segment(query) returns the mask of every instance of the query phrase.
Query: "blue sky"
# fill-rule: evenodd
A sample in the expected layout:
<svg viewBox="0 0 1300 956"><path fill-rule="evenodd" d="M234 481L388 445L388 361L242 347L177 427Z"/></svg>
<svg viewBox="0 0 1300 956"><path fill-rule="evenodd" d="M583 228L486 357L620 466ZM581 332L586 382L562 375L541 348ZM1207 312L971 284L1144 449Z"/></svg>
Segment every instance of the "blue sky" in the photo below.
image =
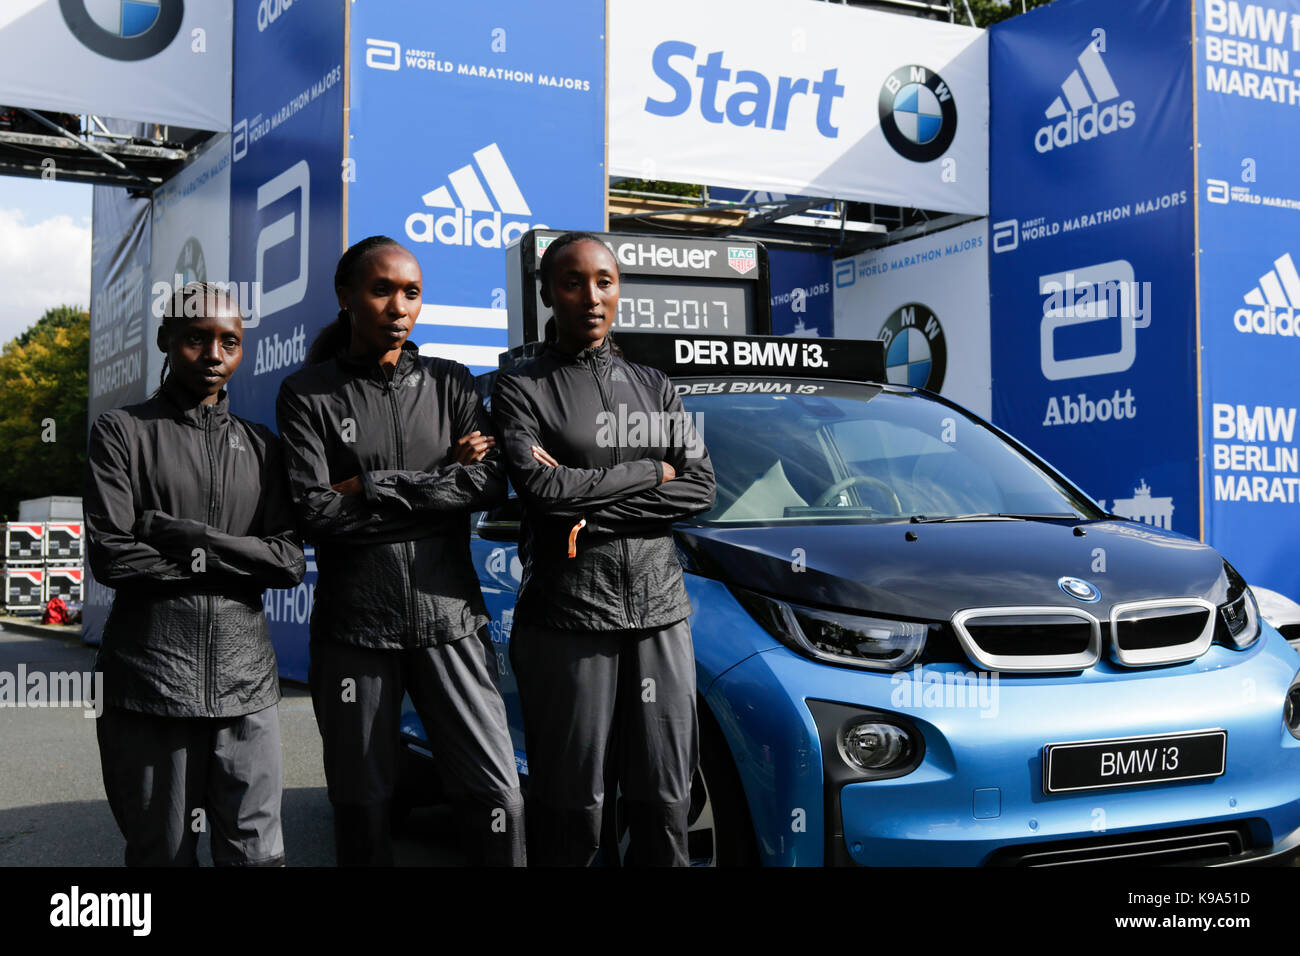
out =
<svg viewBox="0 0 1300 956"><path fill-rule="evenodd" d="M0 176L0 291L0 345L10 340L37 320L47 307L66 304L88 308L90 281L92 187L88 185Z"/></svg>

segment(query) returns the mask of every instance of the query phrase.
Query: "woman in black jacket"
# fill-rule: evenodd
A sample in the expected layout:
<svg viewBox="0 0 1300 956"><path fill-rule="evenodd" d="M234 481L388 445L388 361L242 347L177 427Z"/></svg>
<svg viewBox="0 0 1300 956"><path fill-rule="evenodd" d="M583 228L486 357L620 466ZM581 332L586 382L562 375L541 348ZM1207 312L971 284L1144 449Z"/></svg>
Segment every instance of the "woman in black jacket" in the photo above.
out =
<svg viewBox="0 0 1300 956"><path fill-rule="evenodd" d="M404 692L411 694L450 794L461 806L474 861L517 866L524 863L522 801L502 700L493 679L496 659L487 636L487 614L469 551L469 514L504 500L506 477L470 372L455 362L424 356L407 340L421 308L421 271L410 252L387 237L370 237L349 248L339 261L334 282L342 312L313 345L305 366L282 383L277 410L291 490L303 536L316 545L318 580L311 620L310 686L323 741L329 795L334 807L337 857L340 864L391 864L390 814L397 767L400 707Z"/></svg>
<svg viewBox="0 0 1300 956"><path fill-rule="evenodd" d="M707 511L714 503L714 473L706 450L665 374L624 360L608 334L618 306L618 268L611 253L595 234L566 233L549 244L540 265L543 302L554 310L546 347L536 359L498 377L491 409L512 482L524 501L525 517L520 552L524 568L510 648L522 702L529 770L529 845L534 863L588 865L598 849L607 760L613 763L629 814L629 864L685 865L690 786L698 760L694 658L688 619L691 611L671 531L672 521Z"/></svg>
<svg viewBox="0 0 1300 956"><path fill-rule="evenodd" d="M285 485L279 441L269 429L231 415L224 387L241 362L242 323L238 306L222 290L193 282L169 298L156 343L168 356L159 392L141 404L104 412L90 432L85 509L90 569L100 583L117 589L96 664L104 676L106 707L96 724L105 788L115 818L127 841L127 865L195 865L198 833L210 827L212 859L218 865L279 865L285 859L280 821L282 783L277 667L262 605L263 589L295 587L306 570Z"/></svg>

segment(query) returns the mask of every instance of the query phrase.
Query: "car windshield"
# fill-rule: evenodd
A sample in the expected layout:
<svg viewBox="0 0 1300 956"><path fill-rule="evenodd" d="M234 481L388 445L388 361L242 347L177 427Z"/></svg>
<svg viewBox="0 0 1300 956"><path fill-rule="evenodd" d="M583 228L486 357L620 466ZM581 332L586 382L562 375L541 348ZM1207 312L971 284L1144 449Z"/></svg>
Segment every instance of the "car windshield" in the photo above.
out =
<svg viewBox="0 0 1300 956"><path fill-rule="evenodd" d="M682 380L676 386L709 451L717 478L716 506L698 520L713 523L753 523L851 520L876 521L1033 517L1100 518L1103 513L1022 454L982 422L924 394L869 385L789 381Z"/></svg>

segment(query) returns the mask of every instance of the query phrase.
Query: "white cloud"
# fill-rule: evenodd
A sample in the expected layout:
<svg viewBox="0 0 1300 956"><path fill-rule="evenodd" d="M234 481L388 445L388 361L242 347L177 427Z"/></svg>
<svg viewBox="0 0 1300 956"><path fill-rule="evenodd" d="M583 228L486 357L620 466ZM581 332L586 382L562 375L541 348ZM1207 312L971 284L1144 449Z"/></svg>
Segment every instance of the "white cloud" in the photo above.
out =
<svg viewBox="0 0 1300 956"><path fill-rule="evenodd" d="M7 342L33 324L47 308L60 305L90 306L91 228L89 217L79 221L68 215L58 215L29 225L22 210L0 209L0 344Z"/></svg>

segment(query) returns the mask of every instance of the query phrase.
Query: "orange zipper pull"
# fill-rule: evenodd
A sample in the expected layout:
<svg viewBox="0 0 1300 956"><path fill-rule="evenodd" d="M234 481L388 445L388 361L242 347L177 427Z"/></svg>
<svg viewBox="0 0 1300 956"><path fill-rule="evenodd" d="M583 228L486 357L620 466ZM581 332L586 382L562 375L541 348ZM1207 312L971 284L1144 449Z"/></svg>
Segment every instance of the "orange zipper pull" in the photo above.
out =
<svg viewBox="0 0 1300 956"><path fill-rule="evenodd" d="M568 558L576 558L576 538L580 530L585 527L587 523L585 518L581 518L571 529L568 538Z"/></svg>

